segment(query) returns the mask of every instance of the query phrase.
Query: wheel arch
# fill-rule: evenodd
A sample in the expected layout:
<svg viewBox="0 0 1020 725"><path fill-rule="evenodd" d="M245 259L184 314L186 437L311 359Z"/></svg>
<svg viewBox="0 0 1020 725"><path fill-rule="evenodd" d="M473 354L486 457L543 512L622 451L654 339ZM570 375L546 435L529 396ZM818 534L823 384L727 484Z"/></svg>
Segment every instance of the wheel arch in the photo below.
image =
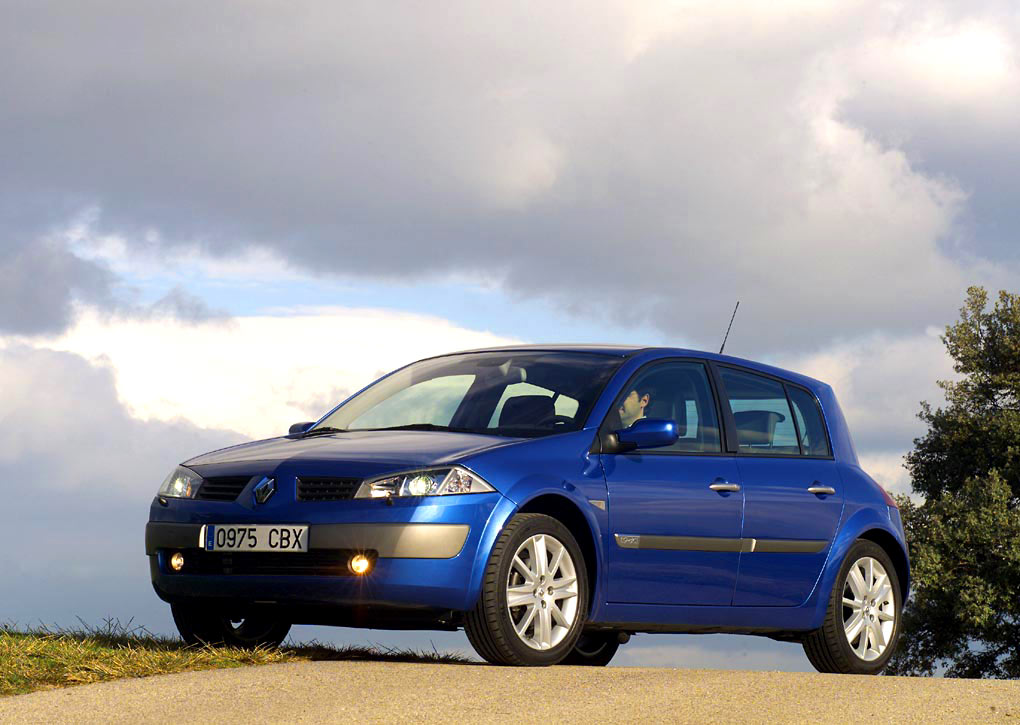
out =
<svg viewBox="0 0 1020 725"><path fill-rule="evenodd" d="M859 534L857 538L874 542L878 545L888 554L894 566L900 583L904 602L908 597L910 588L910 569L907 556L900 543L892 534L882 528L869 528Z"/></svg>
<svg viewBox="0 0 1020 725"><path fill-rule="evenodd" d="M910 579L909 561L904 545L888 521L873 506L862 506L848 503L844 515L845 519L840 525L826 562L814 589L804 607L812 610L808 628L815 629L821 626L828 606L829 596L845 557L853 544L860 539L866 539L879 545L889 554L901 583L904 601L909 593Z"/></svg>

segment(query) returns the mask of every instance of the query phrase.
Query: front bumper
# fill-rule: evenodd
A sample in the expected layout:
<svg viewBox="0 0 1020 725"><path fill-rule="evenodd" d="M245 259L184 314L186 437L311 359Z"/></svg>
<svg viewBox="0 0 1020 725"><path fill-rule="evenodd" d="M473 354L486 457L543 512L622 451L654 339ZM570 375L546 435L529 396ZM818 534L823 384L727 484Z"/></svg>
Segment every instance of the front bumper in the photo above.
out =
<svg viewBox="0 0 1020 725"><path fill-rule="evenodd" d="M473 607L478 579L476 567L486 565L487 554L481 551L486 527L495 510L513 505L499 494L476 494L439 501L399 501L389 507L378 501L329 504L303 504L301 508L259 517L227 505L175 500L170 510L155 505L145 533L145 546L155 591L165 602L196 601L227 606L262 604L291 608L319 608L386 607L465 611ZM297 566L294 573L280 571L280 567L299 560L303 553L278 554L273 574L254 573L255 569L206 569L199 573L188 573L188 562L208 556L200 547L200 531L205 523L308 523L310 556L337 556L335 570L308 575ZM376 563L368 575L354 576L345 570L347 558L353 552L368 552ZM182 551L186 561L184 571L173 572L167 562L174 551ZM248 561L261 561L258 554L248 554Z"/></svg>

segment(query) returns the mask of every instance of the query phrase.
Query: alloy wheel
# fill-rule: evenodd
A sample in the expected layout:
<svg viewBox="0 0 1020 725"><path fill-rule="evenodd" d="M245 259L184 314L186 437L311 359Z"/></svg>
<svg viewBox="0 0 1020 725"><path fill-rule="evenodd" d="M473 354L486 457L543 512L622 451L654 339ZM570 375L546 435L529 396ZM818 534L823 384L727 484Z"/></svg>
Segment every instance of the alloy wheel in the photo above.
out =
<svg viewBox="0 0 1020 725"><path fill-rule="evenodd" d="M862 557L850 567L843 587L842 598L843 627L848 643L858 658L865 661L873 661L882 656L892 638L895 627L896 612L893 588L886 570L879 561L871 557Z"/></svg>
<svg viewBox="0 0 1020 725"><path fill-rule="evenodd" d="M518 548L513 558L506 584L506 600L514 630L522 642L535 650L547 650L559 644L569 633L578 613L578 585L575 564L564 544L550 534L537 534L525 540Z"/></svg>

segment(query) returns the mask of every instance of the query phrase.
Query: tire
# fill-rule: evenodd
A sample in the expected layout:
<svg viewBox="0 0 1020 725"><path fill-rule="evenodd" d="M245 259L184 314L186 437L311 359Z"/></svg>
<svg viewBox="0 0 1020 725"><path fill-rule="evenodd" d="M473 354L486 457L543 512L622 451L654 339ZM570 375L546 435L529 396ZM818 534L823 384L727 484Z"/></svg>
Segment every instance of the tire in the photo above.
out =
<svg viewBox="0 0 1020 725"><path fill-rule="evenodd" d="M265 612L252 613L242 617L236 617L210 608L188 604L172 604L171 608L174 621L182 638L189 645L227 646L250 649L261 647L276 648L284 641L291 627L290 622L283 621Z"/></svg>
<svg viewBox="0 0 1020 725"><path fill-rule="evenodd" d="M620 646L617 632L592 632L582 634L578 639L574 648L559 664L563 665L584 666L606 666L613 658Z"/></svg>
<svg viewBox="0 0 1020 725"><path fill-rule="evenodd" d="M851 547L843 561L831 593L823 627L806 635L803 644L808 659L819 672L849 674L878 674L883 670L894 651L899 637L902 608L901 585L890 557L878 544L867 540L858 540ZM856 628L854 617L859 612L861 616L861 625L856 636L849 636ZM886 593L880 570L890 588ZM856 567L856 579L851 582L851 570ZM855 601L852 607L844 603L844 599ZM868 573L868 562L872 562L872 574Z"/></svg>
<svg viewBox="0 0 1020 725"><path fill-rule="evenodd" d="M476 652L489 663L499 665L544 666L557 664L573 650L587 616L588 591L587 572L580 548L571 533L562 523L546 515L528 513L514 516L497 538L484 571L481 594L475 608L468 612L465 619L465 631ZM510 607L510 597L522 604Z"/></svg>

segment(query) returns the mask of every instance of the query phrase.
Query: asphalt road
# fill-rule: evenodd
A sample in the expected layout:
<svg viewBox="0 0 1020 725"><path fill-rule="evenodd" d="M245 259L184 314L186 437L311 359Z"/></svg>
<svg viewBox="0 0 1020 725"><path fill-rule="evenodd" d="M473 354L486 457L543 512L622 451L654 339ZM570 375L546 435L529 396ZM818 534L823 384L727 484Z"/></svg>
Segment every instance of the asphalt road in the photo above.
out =
<svg viewBox="0 0 1020 725"><path fill-rule="evenodd" d="M809 723L952 723L1020 722L1020 682L839 676L795 673L634 668L553 667L540 669L502 668L478 665L401 664L374 662L310 662L180 674L96 684L0 699L0 723L157 723L350 722L569 723L574 722Z"/></svg>

